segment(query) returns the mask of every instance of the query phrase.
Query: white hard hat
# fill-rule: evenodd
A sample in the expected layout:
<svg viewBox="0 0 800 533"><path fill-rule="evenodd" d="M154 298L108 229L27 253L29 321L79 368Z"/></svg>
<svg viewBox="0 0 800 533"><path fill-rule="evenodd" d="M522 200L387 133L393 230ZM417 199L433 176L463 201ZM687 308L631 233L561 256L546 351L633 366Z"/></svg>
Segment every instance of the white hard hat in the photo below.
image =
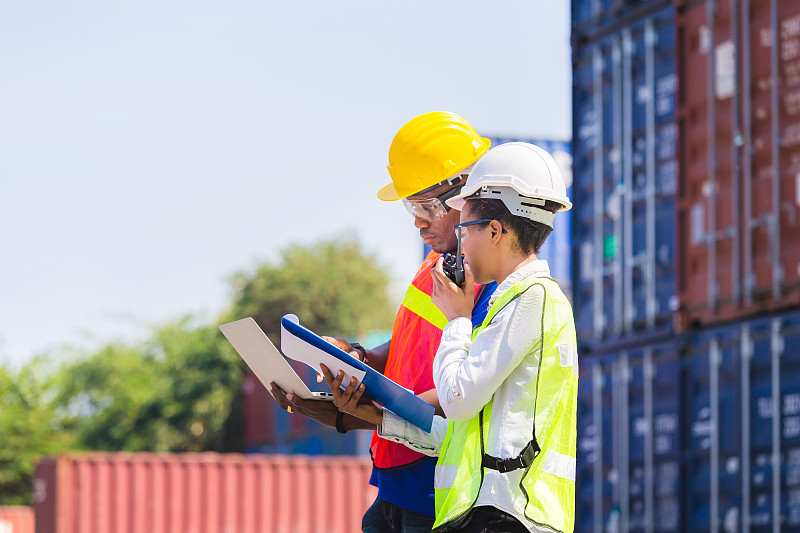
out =
<svg viewBox="0 0 800 533"><path fill-rule="evenodd" d="M564 179L553 157L546 151L532 144L520 142L511 142L492 148L475 164L460 194L446 201L450 207L461 210L468 198L500 199L513 215L525 217L552 227L554 217L554 213L542 208L546 200L560 204L559 211L571 209L572 205L567 195Z"/></svg>

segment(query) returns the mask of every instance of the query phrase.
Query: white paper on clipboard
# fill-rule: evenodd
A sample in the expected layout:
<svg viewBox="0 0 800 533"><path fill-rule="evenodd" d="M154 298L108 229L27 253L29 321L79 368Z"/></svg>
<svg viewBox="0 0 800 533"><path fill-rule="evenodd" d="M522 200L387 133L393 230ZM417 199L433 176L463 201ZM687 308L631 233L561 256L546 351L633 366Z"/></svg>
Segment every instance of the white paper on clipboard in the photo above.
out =
<svg viewBox="0 0 800 533"><path fill-rule="evenodd" d="M367 373L343 362L322 350L309 344L303 340L290 333L282 326L281 329L281 350L284 355L295 360L305 363L314 370L321 373L320 364L324 364L332 373L335 378L340 370L345 373L341 384L345 387L349 385L353 376L359 384ZM299 319L293 315L286 315L285 318L290 320L295 323L299 324Z"/></svg>

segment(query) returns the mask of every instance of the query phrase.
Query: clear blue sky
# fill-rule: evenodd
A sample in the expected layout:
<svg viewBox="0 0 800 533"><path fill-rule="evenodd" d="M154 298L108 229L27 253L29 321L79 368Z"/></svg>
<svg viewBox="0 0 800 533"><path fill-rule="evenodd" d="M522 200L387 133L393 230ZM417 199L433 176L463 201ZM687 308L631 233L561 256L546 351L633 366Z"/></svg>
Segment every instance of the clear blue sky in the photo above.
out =
<svg viewBox="0 0 800 533"><path fill-rule="evenodd" d="M230 299L229 275L275 257L276 251L294 242L306 243L353 232L393 275L396 300L420 260L420 240L401 204L378 201L374 193L388 182L387 153L393 135L408 119L427 111L446 110L462 114L484 135L566 139L570 134L569 2L540 1L280 2L80 1L5 2L0 13L0 362L21 363L35 354L68 345L90 349L107 340L144 338L149 326L189 313L212 319Z"/></svg>

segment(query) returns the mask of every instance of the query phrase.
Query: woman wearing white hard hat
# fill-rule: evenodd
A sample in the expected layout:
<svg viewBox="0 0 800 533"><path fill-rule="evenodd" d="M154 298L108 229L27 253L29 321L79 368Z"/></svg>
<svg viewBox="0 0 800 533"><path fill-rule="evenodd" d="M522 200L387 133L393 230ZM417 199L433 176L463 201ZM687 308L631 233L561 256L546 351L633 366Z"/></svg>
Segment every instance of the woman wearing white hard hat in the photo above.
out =
<svg viewBox="0 0 800 533"><path fill-rule="evenodd" d="M364 389L352 383L343 391L339 390L340 378L327 375L340 409L380 424L380 436L401 442L428 455L438 455L435 484L436 518L433 531L549 531L570 532L574 529L576 417L578 370L574 322L570 303L550 275L547 263L536 255L552 229L555 211L571 209L562 175L549 153L528 143L508 143L489 150L473 169L461 193L446 203L462 212L456 229L463 247L467 288L475 283L499 282L484 323L473 331L470 319L473 303L471 291L460 288L444 275L441 259L434 270L433 300L448 320L433 365L437 394L448 420L437 417L429 434L371 403L358 403Z"/></svg>

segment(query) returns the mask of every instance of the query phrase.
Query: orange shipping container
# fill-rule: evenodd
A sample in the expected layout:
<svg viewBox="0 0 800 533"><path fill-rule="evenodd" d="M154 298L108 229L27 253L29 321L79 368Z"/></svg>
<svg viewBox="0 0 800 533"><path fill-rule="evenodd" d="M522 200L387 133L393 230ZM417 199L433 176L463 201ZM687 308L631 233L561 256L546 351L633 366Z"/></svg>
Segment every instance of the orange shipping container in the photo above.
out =
<svg viewBox="0 0 800 533"><path fill-rule="evenodd" d="M790 0L728 2L676 0L679 79L679 186L678 281L680 324L686 328L742 319L773 311L800 306L800 1Z"/></svg>
<svg viewBox="0 0 800 533"><path fill-rule="evenodd" d="M360 530L361 517L376 495L376 489L368 485L371 466L369 459L345 456L302 456L215 454L90 453L64 455L40 461L35 468L33 491L37 533L286 533L351 532Z"/></svg>
<svg viewBox="0 0 800 533"><path fill-rule="evenodd" d="M20 506L0 506L0 533L34 533L34 513L32 507Z"/></svg>

